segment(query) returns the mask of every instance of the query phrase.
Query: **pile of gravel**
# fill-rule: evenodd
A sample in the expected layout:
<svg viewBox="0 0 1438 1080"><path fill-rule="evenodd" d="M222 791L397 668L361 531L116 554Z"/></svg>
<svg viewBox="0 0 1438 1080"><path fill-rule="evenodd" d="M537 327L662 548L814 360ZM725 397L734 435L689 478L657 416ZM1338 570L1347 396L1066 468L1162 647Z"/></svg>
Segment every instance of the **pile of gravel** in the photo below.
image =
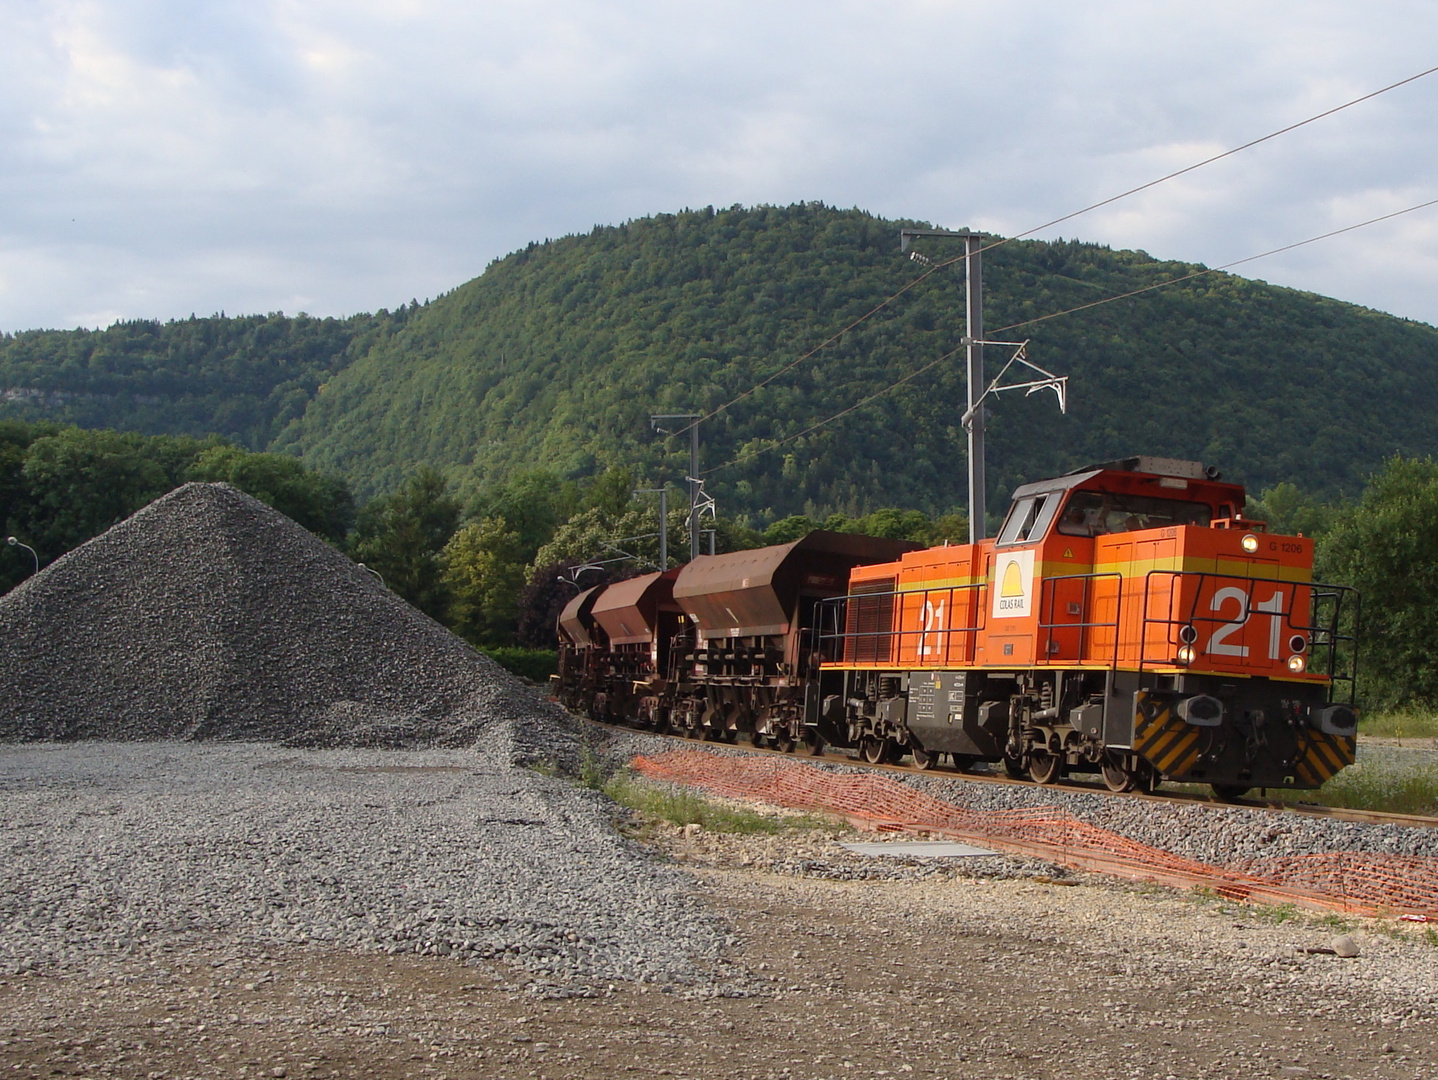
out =
<svg viewBox="0 0 1438 1080"><path fill-rule="evenodd" d="M0 740L180 738L266 740L300 747L466 746L493 719L515 720L537 744L572 741L571 724L530 688L385 588L378 579L284 516L229 485L189 483L66 555L0 600Z"/></svg>

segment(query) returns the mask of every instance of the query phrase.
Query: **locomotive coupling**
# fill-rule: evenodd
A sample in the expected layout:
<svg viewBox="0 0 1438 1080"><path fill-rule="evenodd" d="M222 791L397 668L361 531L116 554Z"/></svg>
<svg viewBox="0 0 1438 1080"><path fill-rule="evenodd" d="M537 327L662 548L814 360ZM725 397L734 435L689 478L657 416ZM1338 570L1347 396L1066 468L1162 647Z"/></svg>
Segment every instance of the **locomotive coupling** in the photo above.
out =
<svg viewBox="0 0 1438 1080"><path fill-rule="evenodd" d="M1176 706L1176 713L1188 724L1199 727L1216 727L1222 724L1224 708L1222 702L1217 698L1205 693L1181 699Z"/></svg>

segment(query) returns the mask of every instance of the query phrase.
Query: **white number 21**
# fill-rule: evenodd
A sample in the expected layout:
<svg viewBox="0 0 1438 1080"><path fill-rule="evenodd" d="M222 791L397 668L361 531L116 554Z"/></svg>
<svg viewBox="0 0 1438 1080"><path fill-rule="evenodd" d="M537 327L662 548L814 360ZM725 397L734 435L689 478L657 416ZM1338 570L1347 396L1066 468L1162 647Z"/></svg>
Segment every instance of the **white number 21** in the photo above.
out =
<svg viewBox="0 0 1438 1080"><path fill-rule="evenodd" d="M1209 609L1219 614L1229 600L1234 601L1238 606L1237 617L1223 624L1212 635L1207 648L1209 654L1247 658L1249 651L1247 646L1228 642L1228 638L1246 624L1250 613L1248 607L1248 595L1241 587L1226 587L1215 592ZM1270 598L1255 605L1254 611L1270 614L1269 659L1279 659L1282 635L1283 593L1277 589Z"/></svg>

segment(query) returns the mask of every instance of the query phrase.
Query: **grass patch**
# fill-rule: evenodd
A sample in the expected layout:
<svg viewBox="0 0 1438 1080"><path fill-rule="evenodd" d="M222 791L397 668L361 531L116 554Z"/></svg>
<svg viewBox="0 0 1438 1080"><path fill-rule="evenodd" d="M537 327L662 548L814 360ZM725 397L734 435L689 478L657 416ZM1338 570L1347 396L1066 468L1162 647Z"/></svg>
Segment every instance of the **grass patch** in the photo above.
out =
<svg viewBox="0 0 1438 1080"><path fill-rule="evenodd" d="M1401 767L1387 761L1357 763L1344 769L1318 790L1300 791L1268 789L1268 796L1287 803L1305 802L1348 809L1431 816L1438 815L1438 765L1415 765Z"/></svg>
<svg viewBox="0 0 1438 1080"><path fill-rule="evenodd" d="M1194 886L1188 893L1189 899L1203 906L1215 908L1222 914L1230 916L1241 916L1249 922L1260 922L1278 925L1300 918L1300 913L1295 904L1289 903L1273 905L1242 901L1222 896L1215 890L1206 886Z"/></svg>
<svg viewBox="0 0 1438 1080"><path fill-rule="evenodd" d="M1261 797L1287 804L1309 803L1347 809L1438 817L1438 763L1418 751L1396 750L1389 753L1373 754L1342 770L1319 789L1253 789L1249 797ZM1160 792L1210 794L1211 789L1204 785L1186 784L1166 784ZM1410 754L1422 760L1405 760Z"/></svg>
<svg viewBox="0 0 1438 1080"><path fill-rule="evenodd" d="M768 815L753 810L716 803L686 789L652 785L629 773L618 773L604 782L601 790L618 804L646 816L680 825L696 824L708 831L721 833L756 834L778 834L800 829L837 829L836 822L813 816Z"/></svg>
<svg viewBox="0 0 1438 1080"><path fill-rule="evenodd" d="M1438 766L1416 767L1401 770L1362 762L1343 770L1316 792L1308 793L1311 799L1330 806L1395 813L1422 815L1438 815Z"/></svg>
<svg viewBox="0 0 1438 1080"><path fill-rule="evenodd" d="M1438 738L1438 715L1426 711L1408 710L1397 710L1372 714L1365 714L1359 722L1359 735L1395 738Z"/></svg>

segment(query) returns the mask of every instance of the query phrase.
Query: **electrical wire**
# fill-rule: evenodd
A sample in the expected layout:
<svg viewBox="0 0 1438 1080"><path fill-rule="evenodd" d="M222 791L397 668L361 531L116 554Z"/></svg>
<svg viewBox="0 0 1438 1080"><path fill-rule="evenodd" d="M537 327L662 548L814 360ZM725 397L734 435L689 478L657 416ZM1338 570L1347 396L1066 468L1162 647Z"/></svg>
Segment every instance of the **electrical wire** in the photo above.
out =
<svg viewBox="0 0 1438 1080"><path fill-rule="evenodd" d="M1438 71L1435 66L1307 118L1115 195L1012 236L998 239L969 254L980 255L1146 190L1360 104ZM964 259L966 255L932 264L926 271L822 341L735 397L711 410L673 434L684 435L692 428L709 420L751 396L868 320L939 271Z"/></svg>
<svg viewBox="0 0 1438 1080"><path fill-rule="evenodd" d="M1226 271L1234 267L1285 252L1437 205L1438 198L1412 206L1214 267L1207 268L1073 307L1000 327L985 333L999 334L1090 309L1209 275ZM806 436L849 414L882 396L904 385L961 352L967 346L961 345L955 348L827 418L802 430L750 453L743 453L705 473L710 475L751 460Z"/></svg>

